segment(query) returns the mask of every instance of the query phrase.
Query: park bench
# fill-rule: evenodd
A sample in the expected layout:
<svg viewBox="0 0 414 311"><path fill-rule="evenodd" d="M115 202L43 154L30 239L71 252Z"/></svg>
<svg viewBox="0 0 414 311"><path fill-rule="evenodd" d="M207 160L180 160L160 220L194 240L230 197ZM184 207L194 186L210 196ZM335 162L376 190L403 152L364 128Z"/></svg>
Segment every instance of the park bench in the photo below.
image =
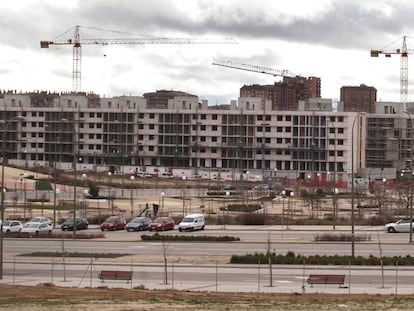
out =
<svg viewBox="0 0 414 311"><path fill-rule="evenodd" d="M308 284L310 284L312 288L314 283L315 284L336 284L340 286L341 288L344 283L345 279L345 275L321 274L310 274L307 280Z"/></svg>
<svg viewBox="0 0 414 311"><path fill-rule="evenodd" d="M121 271L107 270L103 270L98 274L98 278L101 279L102 282L104 282L104 280L126 280L127 282L132 281L132 277L133 273L132 271Z"/></svg>

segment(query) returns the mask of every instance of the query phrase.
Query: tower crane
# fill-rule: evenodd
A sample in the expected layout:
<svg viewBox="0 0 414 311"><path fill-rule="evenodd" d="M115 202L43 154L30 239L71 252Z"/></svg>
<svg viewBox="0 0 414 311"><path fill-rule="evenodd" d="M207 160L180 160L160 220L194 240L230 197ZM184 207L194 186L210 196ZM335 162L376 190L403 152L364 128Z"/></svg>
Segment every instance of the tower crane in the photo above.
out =
<svg viewBox="0 0 414 311"><path fill-rule="evenodd" d="M243 70L252 72L256 72L271 75L275 77L277 76L284 77L293 77L297 76L287 70L280 70L261 66L248 64L239 62L238 61L226 60L214 59L212 64L215 65L231 68Z"/></svg>
<svg viewBox="0 0 414 311"><path fill-rule="evenodd" d="M408 54L410 54L414 51L407 49L406 36L403 36L402 45L402 49L398 48L394 50L390 49L386 47L380 50L370 50L371 57L379 57L379 54L384 54L386 58L390 58L393 54L401 56L400 65L400 100L403 105L403 109L405 110L408 97ZM394 43L394 42L389 45Z"/></svg>
<svg viewBox="0 0 414 311"><path fill-rule="evenodd" d="M126 45L141 44L235 44L237 42L230 38L219 39L197 38L175 38L153 37L148 36L139 38L109 39L81 39L80 34L80 28L87 28L97 30L104 30L99 28L83 27L78 25L74 27L73 38L67 39L60 39L59 36L52 40L46 41L40 41L40 48L48 48L52 45L69 45L73 46L73 53L72 88L73 92L81 92L81 49L82 45L109 45L122 44ZM72 30L72 29L64 33L65 34Z"/></svg>

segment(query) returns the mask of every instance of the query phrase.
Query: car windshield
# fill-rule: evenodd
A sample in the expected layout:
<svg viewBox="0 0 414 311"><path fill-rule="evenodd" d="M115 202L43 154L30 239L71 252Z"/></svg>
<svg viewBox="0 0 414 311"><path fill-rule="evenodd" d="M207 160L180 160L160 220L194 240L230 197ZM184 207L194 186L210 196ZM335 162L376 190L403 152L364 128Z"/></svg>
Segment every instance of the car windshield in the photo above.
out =
<svg viewBox="0 0 414 311"><path fill-rule="evenodd" d="M139 218L135 218L130 222L133 223L140 223L144 221L144 218L140 217Z"/></svg>
<svg viewBox="0 0 414 311"><path fill-rule="evenodd" d="M162 223L166 222L166 219L164 218L157 218L154 222L154 223L158 223L162 224Z"/></svg>
<svg viewBox="0 0 414 311"><path fill-rule="evenodd" d="M190 217L186 217L181 221L184 222L193 222L194 220L194 218Z"/></svg>
<svg viewBox="0 0 414 311"><path fill-rule="evenodd" d="M118 218L116 217L110 217L104 222L111 223L117 222Z"/></svg>
<svg viewBox="0 0 414 311"><path fill-rule="evenodd" d="M35 228L39 226L39 224L33 223L29 223L24 226L26 228Z"/></svg>
<svg viewBox="0 0 414 311"><path fill-rule="evenodd" d="M42 220L42 218L38 217L34 217L36 218L32 218L29 222L41 222Z"/></svg>

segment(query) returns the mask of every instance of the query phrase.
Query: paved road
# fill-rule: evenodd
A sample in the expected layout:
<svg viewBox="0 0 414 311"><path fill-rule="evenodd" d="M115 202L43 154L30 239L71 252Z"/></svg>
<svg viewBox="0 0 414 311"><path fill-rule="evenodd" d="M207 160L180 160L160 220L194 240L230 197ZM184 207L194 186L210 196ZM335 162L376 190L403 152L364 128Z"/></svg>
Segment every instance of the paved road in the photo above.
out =
<svg viewBox="0 0 414 311"><path fill-rule="evenodd" d="M266 251L269 239L273 251L284 254L288 251L306 255L313 254L350 254L350 243L314 243L310 236L330 229L326 227L292 227L288 230L280 230L274 227L253 227L227 226L225 230L218 226L210 226L206 231L190 233L167 232L164 234L206 234L240 236L243 242L225 243L178 243L142 242L139 237L141 233L113 232L105 232L106 238L94 240L48 240L26 239L4 239L4 249L5 253L4 272L4 283L36 285L41 282L52 282L61 286L101 286L96 276L98 272L105 269L133 270L134 274L133 286L142 285L147 288L222 291L301 292L303 284L306 292L355 293L372 293L405 294L414 293L414 285L412 281L414 274L414 267L386 267L382 271L380 267L316 266L272 266L272 286L270 286L269 266L265 264L257 265L232 265L215 260L205 263L185 263L182 258L191 257L217 255L225 256ZM371 241L356 243L356 255L379 255L379 238L384 256L413 254L413 246L407 243L408 234L390 234L383 232L381 227L357 227L356 234L368 234L374 237ZM113 259L77 258L37 258L16 256L17 254L34 252L40 250L55 252L121 253L130 255ZM317 285L310 287L304 282L310 273L346 274L346 288L339 288L335 285ZM119 281L107 281L104 285L128 288L132 285ZM140 262L138 255L145 254L156 259L154 263ZM167 255L167 275L162 264L164 250ZM338 234L348 232L349 227L338 228ZM99 232L97 228L88 231Z"/></svg>

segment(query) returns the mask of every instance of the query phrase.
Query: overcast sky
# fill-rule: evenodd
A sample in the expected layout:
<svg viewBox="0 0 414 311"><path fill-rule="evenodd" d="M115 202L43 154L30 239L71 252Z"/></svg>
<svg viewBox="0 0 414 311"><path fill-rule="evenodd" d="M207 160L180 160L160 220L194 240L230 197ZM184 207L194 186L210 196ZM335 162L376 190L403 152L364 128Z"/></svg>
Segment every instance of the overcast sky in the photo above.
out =
<svg viewBox="0 0 414 311"><path fill-rule="evenodd" d="M377 88L377 100L399 101L400 56L371 58L369 50L386 48L390 50L401 48L403 35L407 35L408 48L414 48L414 18L414 1L404 0L291 0L287 1L275 0L89 0L21 0L0 2L0 21L2 31L0 35L0 89L23 91L45 90L50 91L70 91L72 87L72 45L52 46L48 49L40 49L40 40L53 40L73 37L74 25L81 25L80 38L129 38L125 33L154 37L217 38L233 38L239 44L165 45L154 44L142 45L82 45L82 90L108 97L126 95L138 95L163 89L185 91L209 100L209 104L224 104L238 97L240 88L245 84L272 84L281 78L211 65L214 58L237 60L249 64L287 70L299 75L320 77L322 82L322 98L339 99L340 87L364 84ZM409 59L409 100L413 100L414 63ZM111 33L90 29L95 28L117 31Z"/></svg>

